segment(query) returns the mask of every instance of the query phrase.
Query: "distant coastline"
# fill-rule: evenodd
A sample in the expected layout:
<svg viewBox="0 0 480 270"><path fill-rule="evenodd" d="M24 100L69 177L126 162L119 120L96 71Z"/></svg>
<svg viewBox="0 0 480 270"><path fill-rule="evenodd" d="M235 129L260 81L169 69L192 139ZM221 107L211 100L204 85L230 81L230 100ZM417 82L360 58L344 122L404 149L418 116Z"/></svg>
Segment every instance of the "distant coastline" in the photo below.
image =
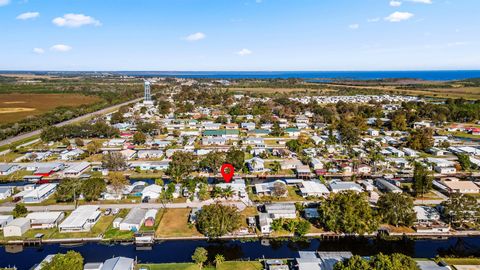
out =
<svg viewBox="0 0 480 270"><path fill-rule="evenodd" d="M78 74L87 75L85 74L96 75L105 74L125 76L152 77L167 77L204 79L284 79L293 78L306 79L326 79L349 80L369 80L392 79L414 79L430 81L443 81L462 80L474 78L480 78L480 70L443 70L421 71L270 71L174 71L15 71L0 71L0 74L26 74L49 75L74 75Z"/></svg>

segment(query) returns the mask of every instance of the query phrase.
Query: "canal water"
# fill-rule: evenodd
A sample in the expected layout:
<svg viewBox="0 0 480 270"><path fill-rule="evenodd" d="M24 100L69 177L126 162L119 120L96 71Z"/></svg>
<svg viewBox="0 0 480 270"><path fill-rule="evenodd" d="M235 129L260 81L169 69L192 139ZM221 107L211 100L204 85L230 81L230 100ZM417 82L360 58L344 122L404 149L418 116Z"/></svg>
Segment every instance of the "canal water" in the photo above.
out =
<svg viewBox="0 0 480 270"><path fill-rule="evenodd" d="M7 247L2 247L0 251L0 267L15 266L19 269L29 269L49 254L64 253L71 249L81 253L86 262L101 262L114 256L122 256L134 258L143 263L189 262L196 247L206 247L211 261L216 254L223 254L227 260L251 260L265 258L297 258L299 250L314 251L350 251L354 254L365 256L375 255L380 252L387 253L399 252L417 258L432 258L438 255L473 256L480 257L480 237L466 237L461 238L415 240L407 239L389 240L358 238L345 238L334 240L313 239L300 241L272 240L266 242L258 240L245 242L237 241L174 240L156 243L150 251L137 251L134 245L109 245L97 243L89 243L75 247L65 247L58 244L49 244L38 247L26 247L18 253L10 253L6 251Z"/></svg>

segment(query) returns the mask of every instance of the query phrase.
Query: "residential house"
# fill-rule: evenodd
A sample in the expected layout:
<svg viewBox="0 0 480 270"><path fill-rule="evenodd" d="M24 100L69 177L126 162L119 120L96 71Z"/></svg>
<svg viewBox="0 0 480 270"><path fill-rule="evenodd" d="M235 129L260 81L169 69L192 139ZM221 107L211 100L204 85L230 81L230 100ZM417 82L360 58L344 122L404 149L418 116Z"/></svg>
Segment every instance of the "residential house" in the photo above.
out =
<svg viewBox="0 0 480 270"><path fill-rule="evenodd" d="M30 213L25 217L30 220L31 228L34 229L46 229L53 228L57 227L60 222L64 217L65 216L64 212L58 211L54 211L50 212L34 212Z"/></svg>
<svg viewBox="0 0 480 270"><path fill-rule="evenodd" d="M9 175L14 172L20 169L21 169L21 167L16 165L10 164L2 164L4 165L0 165L0 175L3 176Z"/></svg>
<svg viewBox="0 0 480 270"><path fill-rule="evenodd" d="M120 224L119 229L122 231L131 231L135 232L139 231L145 220L147 211L149 210L137 207L133 208L132 208L125 218L124 218Z"/></svg>
<svg viewBox="0 0 480 270"><path fill-rule="evenodd" d="M24 233L30 229L30 220L26 218L17 218L7 223L3 229L4 238L5 237L13 237L17 236L18 237L23 235Z"/></svg>
<svg viewBox="0 0 480 270"><path fill-rule="evenodd" d="M29 191L23 195L23 202L28 204L31 203L39 203L45 200L55 192L57 185L58 184L45 184L37 186L34 190Z"/></svg>
<svg viewBox="0 0 480 270"><path fill-rule="evenodd" d="M327 187L319 182L315 181L302 181L300 185L300 192L303 197L317 197L328 196L330 192Z"/></svg>
<svg viewBox="0 0 480 270"><path fill-rule="evenodd" d="M99 219L101 215L101 211L99 210L99 206L95 205L83 205L71 212L71 214L58 226L60 232L76 232L89 231L96 223Z"/></svg>

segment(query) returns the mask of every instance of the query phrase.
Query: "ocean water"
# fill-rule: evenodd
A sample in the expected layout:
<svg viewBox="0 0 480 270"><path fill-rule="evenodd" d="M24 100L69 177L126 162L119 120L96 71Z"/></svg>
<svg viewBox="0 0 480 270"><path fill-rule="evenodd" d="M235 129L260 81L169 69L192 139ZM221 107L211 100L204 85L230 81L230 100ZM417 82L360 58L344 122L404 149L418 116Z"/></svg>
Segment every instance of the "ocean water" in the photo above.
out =
<svg viewBox="0 0 480 270"><path fill-rule="evenodd" d="M149 77L162 77L195 78L222 79L272 79L279 78L286 79L290 78L311 79L343 79L366 80L388 79L401 78L416 79L436 81L462 80L472 78L480 78L480 70L454 70L450 71L274 71L270 72L264 71L215 71L211 72L203 71L194 71L190 72L186 71L123 71L114 73L123 75Z"/></svg>

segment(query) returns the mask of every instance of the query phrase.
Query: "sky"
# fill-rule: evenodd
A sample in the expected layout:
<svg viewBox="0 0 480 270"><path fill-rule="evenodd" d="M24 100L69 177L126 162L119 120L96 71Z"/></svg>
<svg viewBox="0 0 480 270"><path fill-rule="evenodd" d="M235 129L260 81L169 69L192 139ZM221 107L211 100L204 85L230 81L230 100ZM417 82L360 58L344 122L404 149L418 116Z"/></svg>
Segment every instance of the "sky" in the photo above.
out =
<svg viewBox="0 0 480 270"><path fill-rule="evenodd" d="M303 71L362 70L438 70L480 69L480 0L474 0L0 0L0 70L94 70L114 71L118 70L193 71Z"/></svg>

